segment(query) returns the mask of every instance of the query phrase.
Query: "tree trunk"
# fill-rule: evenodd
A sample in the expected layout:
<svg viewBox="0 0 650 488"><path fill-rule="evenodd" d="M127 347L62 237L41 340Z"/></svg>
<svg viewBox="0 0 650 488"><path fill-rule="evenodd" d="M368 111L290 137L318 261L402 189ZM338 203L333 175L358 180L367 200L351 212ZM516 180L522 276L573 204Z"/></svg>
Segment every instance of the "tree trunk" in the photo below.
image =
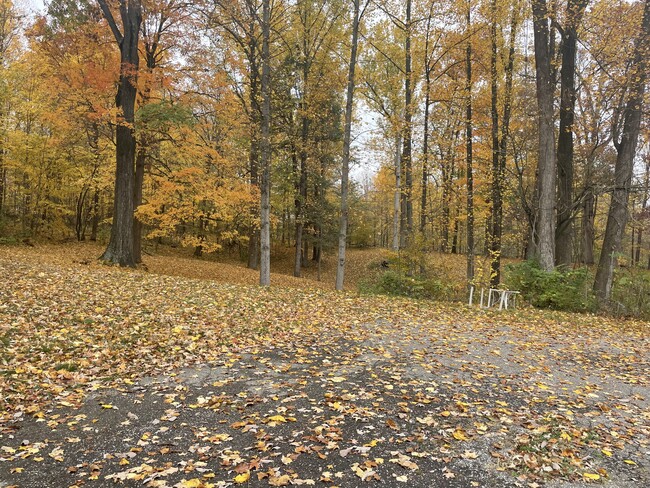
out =
<svg viewBox="0 0 650 488"><path fill-rule="evenodd" d="M590 265L594 264L594 239L595 231L594 226L595 220L596 200L591 186L589 186L584 197L582 213L582 229L581 252L581 261L583 264Z"/></svg>
<svg viewBox="0 0 650 488"><path fill-rule="evenodd" d="M500 266L502 211L502 193L501 188L502 184L501 177L499 151L499 129L498 96L497 48L497 9L496 0L491 0L491 18L490 39L491 43L490 70L491 104L492 175L491 196L492 207L491 214L491 226L489 252L491 264L490 285L495 288L499 283L500 277Z"/></svg>
<svg viewBox="0 0 650 488"><path fill-rule="evenodd" d="M497 149L496 160L493 160L493 189L492 193L493 205L492 232L490 245L491 263L491 269L490 276L491 286L495 287L500 284L501 272L503 217L503 189L506 175L507 151L509 135L509 126L511 114L512 100L515 47L519 13L516 6L513 9L510 25L510 31L507 63L505 67L504 105L500 131L500 138L498 133L492 143L497 143ZM496 29L493 37L494 41L493 50L496 55ZM496 109L496 88L493 93L494 101L494 109ZM494 13L496 17L496 2L494 2ZM495 121L498 126L498 113Z"/></svg>
<svg viewBox="0 0 650 488"><path fill-rule="evenodd" d="M400 212L400 205L402 188L401 187L401 153L400 148L401 142L401 138L397 136L396 141L395 166L395 173L396 183L394 196L393 215L393 235L392 250L396 252L400 249L401 242L400 221L401 223Z"/></svg>
<svg viewBox="0 0 650 488"><path fill-rule="evenodd" d="M536 70L536 92L538 108L538 175L539 185L537 227L537 255L541 269L548 271L554 270L555 232L556 169L555 154L555 142L553 112L553 83L551 67L551 56L549 44L549 21L546 0L532 0Z"/></svg>
<svg viewBox="0 0 650 488"><path fill-rule="evenodd" d="M466 82L465 86L466 96L466 172L467 194L467 266L466 273L468 284L472 284L474 277L474 215L473 192L473 148L472 144L473 132L472 103L472 49L471 38L468 38L466 49ZM468 1L467 12L467 31L469 35L471 28L471 3Z"/></svg>
<svg viewBox="0 0 650 488"><path fill-rule="evenodd" d="M113 220L109 243L101 259L107 262L132 267L136 264L133 251L134 169L136 142L134 131L134 117L137 92L137 76L139 64L138 41L142 16L140 0L120 0L120 11L123 27L123 34L119 29L105 0L97 0L120 48L120 57L121 61L119 86L116 98L116 105L121 112L116 129L116 175L115 179Z"/></svg>
<svg viewBox="0 0 650 488"><path fill-rule="evenodd" d="M413 217L412 194L413 185L412 176L412 82L411 21L411 14L412 0L406 0L406 19L405 26L406 30L405 49L405 103L404 118L403 145L401 159L401 166L404 172L404 190L402 194L403 202L402 208L403 212L402 216L403 222L402 228L403 234L403 245L409 244L412 236L413 228Z"/></svg>
<svg viewBox="0 0 650 488"><path fill-rule="evenodd" d="M348 200L349 168L351 137L352 116L355 84L355 74L357 57L358 37L360 19L360 0L353 0L354 8L353 13L352 36L351 52L348 73L348 81L347 85L344 134L342 164L341 191L341 206L339 228L337 270L335 284L335 288L339 291L343 290L344 284L348 221ZM318 268L320 277L320 253L319 251Z"/></svg>
<svg viewBox="0 0 650 488"><path fill-rule="evenodd" d="M261 123L261 186L260 190L261 194L260 204L261 226L260 236L261 248L260 271L260 286L270 286L270 198L271 184L270 177L271 155L271 142L270 137L271 115L270 68L270 50L269 46L270 30L270 0L263 0L262 37L263 41L262 54L262 73L261 84L262 100Z"/></svg>
<svg viewBox="0 0 650 488"><path fill-rule="evenodd" d="M647 220L650 215L648 215L648 202L650 198L650 157L646 161L644 181L644 191L641 210L641 221ZM637 243L635 260L635 264L639 265L641 258L641 251L643 240L643 223L637 231Z"/></svg>
<svg viewBox="0 0 650 488"><path fill-rule="evenodd" d="M452 241L451 253L454 254L458 254L459 250L459 231L460 227L458 218L454 218L454 227Z"/></svg>
<svg viewBox="0 0 650 488"><path fill-rule="evenodd" d="M303 251L302 253L304 222L303 210L306 202L307 192L307 170L306 166L307 162L306 145L307 143L306 139L308 131L308 124L305 116L302 123L302 130L303 146L300 151L299 166L299 177L296 190L297 192L294 204L296 217L295 238L294 277L301 277L301 268L303 264Z"/></svg>
<svg viewBox="0 0 650 488"><path fill-rule="evenodd" d="M259 97L259 71L257 59L258 48L256 36L250 36L248 43L250 91L249 96L251 119L249 158L250 184L252 188L259 187L259 118L260 114ZM260 240L260 230L253 224L249 232L248 261L247 265L249 269L257 269L259 264ZM254 33L254 26L251 26L250 31Z"/></svg>
<svg viewBox="0 0 650 488"><path fill-rule="evenodd" d="M576 91L575 84L575 70L577 46L577 27L580 22L588 0L568 0L566 13L567 17L566 24L562 33L563 37L561 51L562 63L560 76L561 80L560 121L557 150L558 190L558 202L555 253L556 265L568 267L572 264L573 236L573 166L574 150L573 129L575 110Z"/></svg>
<svg viewBox="0 0 650 488"><path fill-rule="evenodd" d="M6 180L7 182L6 173L6 169L4 165L4 149L0 148L0 217L3 212L4 204L6 193Z"/></svg>
<svg viewBox="0 0 650 488"><path fill-rule="evenodd" d="M143 191L145 167L148 145L146 138L140 138L140 146L138 147L135 164L134 200L134 210L137 210L138 206L142 205L143 201ZM134 248L133 250L135 263L142 263L142 251L141 253L143 224L134 216L133 234Z"/></svg>
<svg viewBox="0 0 650 488"><path fill-rule="evenodd" d="M423 135L422 158L422 169L420 213L420 224L419 229L424 240L426 221L428 175L429 141L429 121L430 115L429 110L431 102L430 101L430 88L431 86L430 71L427 67L425 75L425 95L424 114Z"/></svg>
<svg viewBox="0 0 650 488"><path fill-rule="evenodd" d="M92 213L91 230L90 241L95 242L97 239L98 228L99 222L99 190L95 187L93 198Z"/></svg>
<svg viewBox="0 0 650 488"><path fill-rule="evenodd" d="M84 219L84 212L85 202L88 191L88 187L84 186L77 199L76 205L75 220L75 232L77 241L81 241L85 240L85 235L84 228L85 230Z"/></svg>
<svg viewBox="0 0 650 488"><path fill-rule="evenodd" d="M640 34L635 41L634 50L629 77L628 99L622 115L623 126L622 135L620 141L615 141L617 152L617 158L615 166L614 183L602 250L599 261L594 284L594 291L602 304L610 301L613 281L613 272L616 264L617 254L621 249L621 244L628 216L628 204L637 144L640 130L648 64L648 50L650 43L650 0L646 0Z"/></svg>

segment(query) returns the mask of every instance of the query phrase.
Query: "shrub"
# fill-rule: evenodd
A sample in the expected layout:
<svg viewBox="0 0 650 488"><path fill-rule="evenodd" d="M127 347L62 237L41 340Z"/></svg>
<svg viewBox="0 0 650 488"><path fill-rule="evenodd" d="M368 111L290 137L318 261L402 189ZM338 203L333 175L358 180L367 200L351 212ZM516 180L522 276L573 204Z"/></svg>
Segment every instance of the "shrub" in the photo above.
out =
<svg viewBox="0 0 650 488"><path fill-rule="evenodd" d="M650 320L650 271L632 268L619 268L615 274L612 292L612 301L616 308L614 311L626 315L632 316L646 320Z"/></svg>
<svg viewBox="0 0 650 488"><path fill-rule="evenodd" d="M590 287L591 280L589 270L585 268L562 270L556 270L549 272L542 270L536 262L528 261L514 264L506 266L506 277L505 281L510 289L520 291L524 299L535 307L567 311L582 312L594 310L596 303Z"/></svg>
<svg viewBox="0 0 650 488"><path fill-rule="evenodd" d="M360 283L359 287L361 292L377 294L382 294L398 296L403 296L421 299L446 299L452 290L443 284L440 280L421 277L409 277L402 271L389 270L377 273L374 278Z"/></svg>

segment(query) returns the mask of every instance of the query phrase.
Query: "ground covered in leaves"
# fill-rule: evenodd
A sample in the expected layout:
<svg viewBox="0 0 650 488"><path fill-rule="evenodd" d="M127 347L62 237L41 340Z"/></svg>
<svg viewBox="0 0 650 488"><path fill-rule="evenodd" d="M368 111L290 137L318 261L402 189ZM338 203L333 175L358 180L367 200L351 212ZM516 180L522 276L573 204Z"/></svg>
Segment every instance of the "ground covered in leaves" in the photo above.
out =
<svg viewBox="0 0 650 488"><path fill-rule="evenodd" d="M603 485L621 487L650 487L650 324L532 310L486 311L459 305L334 293L287 277L272 277L283 285L265 290L253 285L225 283L218 270L229 276L247 277L212 263L168 257L147 258L148 271L117 270L88 260L79 248L73 253L55 248L0 248L0 487L139 486L158 487L299 486L514 487Z"/></svg>

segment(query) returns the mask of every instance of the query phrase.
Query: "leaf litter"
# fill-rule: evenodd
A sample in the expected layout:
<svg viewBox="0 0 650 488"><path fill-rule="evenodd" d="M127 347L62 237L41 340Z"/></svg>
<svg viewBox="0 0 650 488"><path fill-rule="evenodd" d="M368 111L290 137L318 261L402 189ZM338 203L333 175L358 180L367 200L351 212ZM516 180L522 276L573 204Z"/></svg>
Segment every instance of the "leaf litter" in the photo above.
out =
<svg viewBox="0 0 650 488"><path fill-rule="evenodd" d="M648 323L523 309L499 313L450 304L336 293L321 289L274 287L270 289L81 264L41 251L16 255L1 249L0 268L4 281L0 302L0 486L41 486L44 472L55 486L109 486L132 483L155 487L286 486L353 486L394 483L398 486L534 486L562 482L564 487L613 482L615 487L650 485L650 369Z"/></svg>

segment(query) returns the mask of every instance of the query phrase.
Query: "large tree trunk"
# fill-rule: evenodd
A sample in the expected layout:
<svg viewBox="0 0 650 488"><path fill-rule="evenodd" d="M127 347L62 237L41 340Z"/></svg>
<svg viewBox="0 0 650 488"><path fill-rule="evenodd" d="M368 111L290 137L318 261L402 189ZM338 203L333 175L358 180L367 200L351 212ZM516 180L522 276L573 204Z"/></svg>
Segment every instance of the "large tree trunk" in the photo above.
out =
<svg viewBox="0 0 650 488"><path fill-rule="evenodd" d="M556 171L555 152L555 142L553 112L553 83L551 67L551 55L549 43L549 21L546 0L532 0L536 70L536 92L538 108L538 176L539 184L537 224L537 255L541 269L548 271L554 270L555 238Z"/></svg>
<svg viewBox="0 0 650 488"><path fill-rule="evenodd" d="M259 124L260 114L259 93L259 80L258 49L257 38L253 35L255 32L254 21L251 21L250 34L248 41L249 81L250 129L249 166L250 177L249 181L252 188L259 188ZM252 224L249 232L248 255L248 261L247 265L249 269L257 269L259 264L260 240L260 229L256 226Z"/></svg>
<svg viewBox="0 0 650 488"><path fill-rule="evenodd" d="M406 0L406 18L405 27L406 31L405 48L405 103L404 116L403 143L401 158L401 166L404 172L404 190L402 194L403 203L402 206L402 225L403 241L402 245L406 245L410 243L413 230L413 216L412 193L413 188L412 171L412 79L411 24L411 14L412 0Z"/></svg>
<svg viewBox="0 0 650 488"><path fill-rule="evenodd" d="M615 141L617 152L617 158L615 167L614 184L608 216L603 245L594 284L594 291L602 304L610 300L617 253L621 251L621 245L628 217L628 205L633 171L634 161L640 128L648 65L648 49L650 45L650 0L646 0L645 4L641 30L635 42L629 77L628 99L621 118L623 122L622 134L619 142Z"/></svg>
<svg viewBox="0 0 650 488"><path fill-rule="evenodd" d="M360 18L360 0L353 0L354 7L353 14L351 54L348 71L348 81L347 85L342 165L341 190L341 206L339 228L337 274L336 275L335 288L339 291L343 290L344 282L348 220L348 187L352 116L354 96L355 80L355 73L357 57L358 37ZM320 275L320 251L319 253L319 277Z"/></svg>
<svg viewBox="0 0 650 488"><path fill-rule="evenodd" d="M271 187L270 176L271 154L270 128L271 124L271 102L270 79L270 49L269 45L270 31L270 0L263 0L262 33L262 71L261 86L262 98L261 123L261 156L260 160L261 166L260 205L261 226L260 233L261 250L260 265L260 286L270 286L270 195Z"/></svg>
<svg viewBox="0 0 650 488"><path fill-rule="evenodd" d="M465 86L466 96L466 119L465 123L466 135L466 172L467 194L467 266L466 273L468 284L472 284L474 277L474 214L473 191L473 148L472 144L473 132L472 103L472 50L471 37L468 37L466 49L466 82ZM467 19L467 31L469 36L471 28L471 3L468 1L466 21Z"/></svg>
<svg viewBox="0 0 650 488"><path fill-rule="evenodd" d="M557 151L558 185L558 202L555 253L556 265L568 267L572 264L573 236L574 232L573 225L573 166L574 150L573 129L575 110L576 91L575 84L575 70L577 46L577 27L580 22L588 0L568 0L566 13L567 17L566 24L562 33L563 38L561 48L562 63L560 76L561 80L560 120Z"/></svg>
<svg viewBox="0 0 650 488"><path fill-rule="evenodd" d="M493 203L492 234L490 243L491 267L490 280L493 287L499 286L501 275L502 240L503 226L503 187L505 183L505 175L509 134L509 126L511 114L516 36L517 32L519 11L516 5L513 9L510 25L510 31L507 63L505 67L504 105L499 138L498 131L492 143L497 143L498 150L496 155L496 159L493 163L493 189L492 193ZM496 42L493 46L494 54L496 54ZM496 32L494 32L494 41L496 41ZM496 1L494 7L496 16ZM494 89L493 97L497 95ZM498 117L495 122L498 126Z"/></svg>
<svg viewBox="0 0 650 488"><path fill-rule="evenodd" d="M492 171L491 200L492 205L491 216L491 228L489 246L489 251L491 264L490 283L492 287L496 287L499 283L501 243L502 225L502 181L500 168L499 147L499 129L498 96L497 47L497 9L496 0L491 0L491 13L490 42L491 46L490 67L491 109L491 127Z"/></svg>
<svg viewBox="0 0 650 488"><path fill-rule="evenodd" d="M136 147L136 141L134 133L134 117L137 92L137 76L139 65L138 40L142 16L140 0L120 0L120 13L122 20L123 32L121 33L105 0L98 0L99 4L120 48L121 67L118 92L116 96L116 107L121 110L116 129L116 169L113 218L109 243L101 259L107 262L133 267L136 263L133 251L134 193L134 167Z"/></svg>

